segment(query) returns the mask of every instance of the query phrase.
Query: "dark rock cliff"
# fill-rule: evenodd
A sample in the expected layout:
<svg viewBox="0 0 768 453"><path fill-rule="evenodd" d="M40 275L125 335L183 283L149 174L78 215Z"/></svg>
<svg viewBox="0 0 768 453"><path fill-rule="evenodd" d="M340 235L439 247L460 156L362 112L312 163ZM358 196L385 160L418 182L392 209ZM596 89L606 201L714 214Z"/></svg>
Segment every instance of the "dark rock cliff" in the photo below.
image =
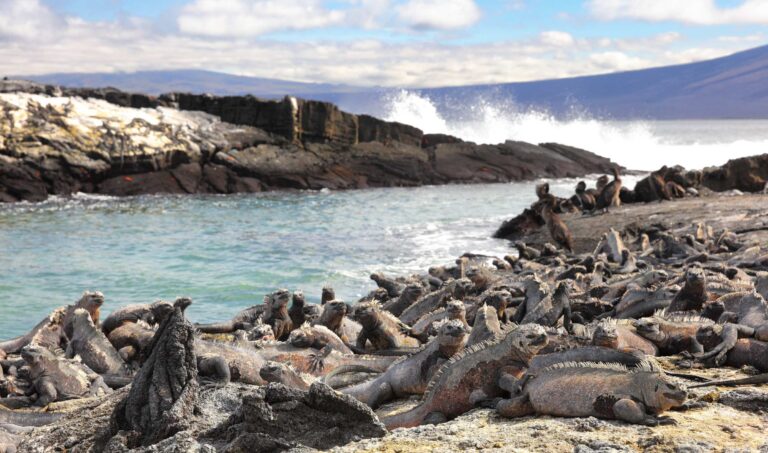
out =
<svg viewBox="0 0 768 453"><path fill-rule="evenodd" d="M174 92L156 97L110 89L70 89L17 81L1 81L0 86L0 201L41 201L50 195L83 192L123 196L151 193L232 193L284 189L339 189L455 183L504 182L545 177L569 177L608 171L615 164L590 152L557 144L536 145L511 141L495 145L479 145L444 135L427 135L412 126L344 112L333 104L287 97L276 102L248 96L217 97Z"/></svg>

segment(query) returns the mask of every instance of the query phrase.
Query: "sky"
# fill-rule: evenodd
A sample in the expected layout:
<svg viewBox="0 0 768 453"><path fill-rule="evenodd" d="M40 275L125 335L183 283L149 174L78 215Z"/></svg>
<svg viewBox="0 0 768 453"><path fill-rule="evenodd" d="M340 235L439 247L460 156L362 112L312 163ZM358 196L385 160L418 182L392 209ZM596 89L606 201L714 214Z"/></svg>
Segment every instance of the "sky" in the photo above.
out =
<svg viewBox="0 0 768 453"><path fill-rule="evenodd" d="M273 0L0 0L0 75L35 75L58 72L129 72L141 70L202 69L244 75L300 81L369 86L427 87L526 81L622 71L704 60L767 44L768 32L768 0Z"/></svg>

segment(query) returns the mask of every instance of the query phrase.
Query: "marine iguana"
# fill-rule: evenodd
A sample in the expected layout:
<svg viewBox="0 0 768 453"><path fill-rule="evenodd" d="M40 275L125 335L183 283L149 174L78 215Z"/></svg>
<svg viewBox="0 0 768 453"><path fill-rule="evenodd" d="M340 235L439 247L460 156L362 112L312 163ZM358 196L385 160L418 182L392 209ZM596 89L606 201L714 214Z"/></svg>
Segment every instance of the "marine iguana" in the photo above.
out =
<svg viewBox="0 0 768 453"><path fill-rule="evenodd" d="M345 345L349 346L353 345L363 327L357 322L347 317L348 309L348 305L344 302L340 300L333 300L326 303L323 307L322 313L315 324L323 325L336 334L342 341Z"/></svg>
<svg viewBox="0 0 768 453"><path fill-rule="evenodd" d="M434 311L420 318L411 328L410 335L424 343L428 342L429 337L436 334L435 324L444 319L461 321L468 331L471 329L466 319L466 309L465 305L462 301L454 300L449 300L444 307Z"/></svg>
<svg viewBox="0 0 768 453"><path fill-rule="evenodd" d="M373 380L340 390L341 392L352 396L374 409L392 399L425 392L430 379L441 365L464 348L467 338L467 331L463 324L457 320L445 322L439 329L438 336L425 346L421 351L396 361L381 375Z"/></svg>
<svg viewBox="0 0 768 453"><path fill-rule="evenodd" d="M288 340L289 343L298 348L308 348L323 349L326 345L343 354L353 354L352 350L333 332L323 325L316 325L312 326L306 323L290 333Z"/></svg>
<svg viewBox="0 0 768 453"><path fill-rule="evenodd" d="M472 282L473 286L472 291L473 289L474 294L480 294L490 288L490 287L497 279L494 275L491 269L483 265L479 266L474 266L468 269L465 276Z"/></svg>
<svg viewBox="0 0 768 453"><path fill-rule="evenodd" d="M534 260L540 258L541 252L535 248L527 246L524 242L520 241L516 241L513 245L514 245L518 252L519 257L523 259L530 260Z"/></svg>
<svg viewBox="0 0 768 453"><path fill-rule="evenodd" d="M127 396L119 402L113 411L108 432L111 437L122 431L133 432L128 437L137 443L131 443L128 448L151 445L169 437L187 428L193 417L199 386L197 378L198 372L195 350L194 327L185 319L184 310L193 302L187 298L179 298L174 303L174 310L160 326L149 347L150 355L137 374Z"/></svg>
<svg viewBox="0 0 768 453"><path fill-rule="evenodd" d="M5 353L14 354L19 352L23 347L32 342L33 338L44 330L57 330L64 344L71 335L71 315L76 309L81 308L87 310L90 314L95 325L98 326L100 318L100 309L104 302L104 297L102 293L98 292L85 291L79 300L73 305L58 308L34 327L31 331L24 335L8 340L0 342L0 347Z"/></svg>
<svg viewBox="0 0 768 453"><path fill-rule="evenodd" d="M691 267L686 271L685 278L685 282L682 288L675 297L667 309L668 312L700 311L706 301L710 299L706 288L707 282L706 276L702 268L696 267Z"/></svg>
<svg viewBox="0 0 768 453"><path fill-rule="evenodd" d="M421 284L415 283L410 283L404 287L399 296L391 299L382 305L383 309L388 311L394 315L398 316L425 294L425 289Z"/></svg>
<svg viewBox="0 0 768 453"><path fill-rule="evenodd" d="M292 300L290 309L288 311L293 327L296 328L303 325L306 320L304 309L306 305L305 297L302 291L294 291L292 295Z"/></svg>
<svg viewBox="0 0 768 453"><path fill-rule="evenodd" d="M444 306L451 299L463 300L473 286L472 282L466 278L452 280L447 282L439 289L423 296L405 310L399 317L402 322L409 325L413 324L424 315Z"/></svg>
<svg viewBox="0 0 768 453"><path fill-rule="evenodd" d="M30 343L22 349L21 354L22 358L29 367L29 375L33 383L37 396L35 404L39 406L45 406L56 401L89 396L97 396L109 393L111 389L107 387L102 378L87 367L76 361L60 358L44 348Z"/></svg>
<svg viewBox="0 0 768 453"><path fill-rule="evenodd" d="M629 351L636 350L652 356L658 355L658 349L655 344L637 333L631 322L612 319L605 319L599 322L593 333L593 345L614 349L621 351Z"/></svg>
<svg viewBox="0 0 768 453"><path fill-rule="evenodd" d="M309 390L310 384L303 379L296 370L286 363L282 363L271 361L267 361L261 368L259 372L262 379L266 382L271 383L273 382L282 384L288 387L305 391Z"/></svg>
<svg viewBox="0 0 768 453"><path fill-rule="evenodd" d="M697 333L703 325L712 325L713 321L701 317L688 314L668 314L660 313L650 317L642 318L633 322L637 334L653 342L657 347L661 355L672 355L687 352L693 354L699 354L704 352L704 348L697 338Z"/></svg>
<svg viewBox="0 0 768 453"><path fill-rule="evenodd" d="M620 193L622 186L622 181L617 167L612 168L614 179L604 187L596 198L595 209L606 209L610 207L619 207L621 204L620 197Z"/></svg>
<svg viewBox="0 0 768 453"><path fill-rule="evenodd" d="M558 245L566 250L570 253L573 253L573 237L568 227L559 215L554 211L555 207L555 200L553 196L544 205L541 214L545 221L546 225L551 237Z"/></svg>
<svg viewBox="0 0 768 453"><path fill-rule="evenodd" d="M76 309L72 316L73 333L66 352L68 359L78 355L84 364L97 373L102 375L129 376L133 373L101 330L96 328L88 312L83 309Z"/></svg>
<svg viewBox="0 0 768 453"><path fill-rule="evenodd" d="M590 193L586 191L587 186L584 181L579 181L576 186L575 191L575 195L571 197L572 202L577 206L578 206L584 211L590 211L594 209L596 201L594 196Z"/></svg>
<svg viewBox="0 0 768 453"><path fill-rule="evenodd" d="M484 304L477 311L471 333L467 341L467 346L470 347L488 341L498 340L502 334L501 326L495 309Z"/></svg>
<svg viewBox="0 0 768 453"><path fill-rule="evenodd" d="M291 298L290 292L285 289L279 289L270 294L270 303L269 310L265 314L263 322L271 326L273 330L275 337L278 341L285 341L294 327L290 315L289 315L287 306Z"/></svg>
<svg viewBox="0 0 768 453"><path fill-rule="evenodd" d="M569 298L568 294L570 290L571 281L566 280L559 283L553 295L550 295L544 283L535 278L528 282L526 288L526 301L518 309L521 313L515 315L520 324L535 323L547 326L555 326L560 318L563 317L563 325L567 331L571 332L571 311ZM531 292L531 297L529 300L529 288Z"/></svg>
<svg viewBox="0 0 768 453"><path fill-rule="evenodd" d="M493 399L503 394L503 390L499 385L502 379L510 381L507 375L521 378L532 357L547 344L548 338L544 329L541 325L530 324L521 326L499 341L482 343L466 349L453 357L439 369L431 380L421 401L416 407L406 412L384 417L381 420L388 429L417 426L424 423L435 423L454 418L472 409L479 402Z"/></svg>
<svg viewBox="0 0 768 453"><path fill-rule="evenodd" d="M374 273L370 275L370 279L374 281L379 287L383 288L387 291L389 298L395 298L399 296L406 286L405 284L394 279L388 278L380 273Z"/></svg>
<svg viewBox="0 0 768 453"><path fill-rule="evenodd" d="M119 353L122 359L126 362L130 362L143 356L146 356L146 352L156 331L143 321L125 323L111 331L108 337L109 341Z"/></svg>
<svg viewBox="0 0 768 453"><path fill-rule="evenodd" d="M696 356L701 360L713 359L716 365L722 364L726 359L726 355L735 345L739 337L752 337L760 341L768 341L768 303L756 292L752 292L738 299L738 304L735 308L737 312L726 312L721 315L721 322L725 322L720 333L721 342L706 353Z"/></svg>
<svg viewBox="0 0 768 453"><path fill-rule="evenodd" d="M631 370L621 365L584 362L575 362L554 365L541 371L526 382L521 395L498 403L496 412L505 417L518 417L535 414L569 417L596 417L652 426L673 423L672 419L657 414L682 405L688 396L683 388L669 380L656 366L646 362Z"/></svg>
<svg viewBox="0 0 768 453"><path fill-rule="evenodd" d="M231 320L224 322L204 324L196 323L194 325L195 329L203 333L213 334L230 333L240 329L247 330L252 326L256 324L258 320L268 308L267 302L268 298L265 297L265 303L249 307L237 313Z"/></svg>
<svg viewBox="0 0 768 453"><path fill-rule="evenodd" d="M151 326L159 323L173 311L173 306L170 302L159 300L150 304L134 304L119 308L106 317L102 324L101 329L105 335L109 336L111 332L126 323L135 323L141 320Z"/></svg>
<svg viewBox="0 0 768 453"><path fill-rule="evenodd" d="M355 316L357 321L362 325L362 329L356 340L356 347L360 350L365 350L369 341L373 350L406 348L411 347L419 347L420 343L417 339L407 336L403 332L410 331L410 327L406 326L389 312L382 310L377 301L372 301L358 304L355 309Z"/></svg>

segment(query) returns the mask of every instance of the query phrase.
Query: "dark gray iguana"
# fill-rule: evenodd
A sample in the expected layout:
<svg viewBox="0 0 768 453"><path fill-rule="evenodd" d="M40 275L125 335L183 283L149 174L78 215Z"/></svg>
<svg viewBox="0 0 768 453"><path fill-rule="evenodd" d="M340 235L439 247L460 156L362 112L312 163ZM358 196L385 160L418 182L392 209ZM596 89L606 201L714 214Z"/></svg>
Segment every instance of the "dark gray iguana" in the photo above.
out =
<svg viewBox="0 0 768 453"><path fill-rule="evenodd" d="M358 303L355 308L355 318L362 325L362 329L356 340L356 347L360 350L365 350L366 346L369 342L374 350L393 349L415 347L419 347L420 343L417 339L407 336L404 332L410 331L410 327L404 325L395 317L390 313L383 310L377 301Z"/></svg>
<svg viewBox="0 0 768 453"><path fill-rule="evenodd" d="M159 323L173 311L173 305L169 302L160 300L149 304L134 304L122 307L116 310L106 317L101 326L101 330L108 336L114 330L127 323L135 323L142 321L151 326Z"/></svg>
<svg viewBox="0 0 768 453"><path fill-rule="evenodd" d="M74 311L79 308L87 310L90 314L95 325L99 326L100 316L100 309L104 302L104 297L102 293L96 292L86 291L75 304L59 308L55 310L47 317L35 326L31 331L24 335L8 340L0 342L0 349L7 353L17 353L25 346L31 343L35 337L46 333L43 331L55 332L54 337L57 333L62 343L66 343L66 339L71 335L71 316Z"/></svg>
<svg viewBox="0 0 768 453"><path fill-rule="evenodd" d="M686 401L687 391L671 381L650 361L630 370L621 365L584 362L559 363L540 371L526 382L520 395L498 403L497 412L504 417L518 417L535 414L569 417L594 417L619 420L631 423L649 425L667 424L675 421L657 414L682 405Z"/></svg>
<svg viewBox="0 0 768 453"><path fill-rule="evenodd" d="M73 333L66 352L68 358L79 356L82 362L98 374L105 375L122 376L126 377L132 375L131 371L102 331L95 327L89 313L83 309L76 309L73 314L72 319Z"/></svg>
<svg viewBox="0 0 768 453"><path fill-rule="evenodd" d="M83 397L103 395L112 392L100 376L79 362L58 357L48 350L36 345L31 344L24 347L21 352L22 358L29 367L29 375L33 383L37 396L35 404L39 406L45 406L52 402Z"/></svg>
<svg viewBox="0 0 768 453"><path fill-rule="evenodd" d="M467 338L467 330L459 320L447 321L440 327L438 336L434 339L419 352L396 361L381 375L373 380L340 390L341 392L352 396L374 409L394 398L424 393L430 379L438 368L446 361L463 349Z"/></svg>
<svg viewBox="0 0 768 453"><path fill-rule="evenodd" d="M514 378L522 377L532 357L547 344L548 338L544 328L536 324L527 324L519 327L497 342L485 342L466 349L452 358L440 368L430 382L422 400L416 407L406 412L384 417L382 421L388 429L417 426L426 423L435 423L454 418L474 408L477 403L494 399L504 394L501 382L516 382Z"/></svg>

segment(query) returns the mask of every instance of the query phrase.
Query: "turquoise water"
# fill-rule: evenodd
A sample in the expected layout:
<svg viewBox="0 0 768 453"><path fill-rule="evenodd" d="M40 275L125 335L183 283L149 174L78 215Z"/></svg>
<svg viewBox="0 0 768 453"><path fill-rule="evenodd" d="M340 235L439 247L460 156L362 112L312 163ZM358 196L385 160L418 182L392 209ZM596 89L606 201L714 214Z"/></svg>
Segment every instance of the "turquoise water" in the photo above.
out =
<svg viewBox="0 0 768 453"><path fill-rule="evenodd" d="M426 270L431 265L449 263L466 251L502 256L511 251L508 242L489 238L501 221L519 212L534 200L534 183L459 185L380 189L339 192L310 192L223 196L149 196L121 198L82 195L35 204L0 205L0 267L4 270L0 286L0 339L24 333L55 307L74 302L84 290L100 290L106 295L104 314L121 305L190 296L196 302L187 312L194 321L226 319L243 307L261 302L263 295L279 287L303 290L310 301L318 302L322 285L331 284L342 299L352 302L375 287L368 277L374 270L397 275ZM576 183L572 180L562 180L553 185L553 191L565 196Z"/></svg>

